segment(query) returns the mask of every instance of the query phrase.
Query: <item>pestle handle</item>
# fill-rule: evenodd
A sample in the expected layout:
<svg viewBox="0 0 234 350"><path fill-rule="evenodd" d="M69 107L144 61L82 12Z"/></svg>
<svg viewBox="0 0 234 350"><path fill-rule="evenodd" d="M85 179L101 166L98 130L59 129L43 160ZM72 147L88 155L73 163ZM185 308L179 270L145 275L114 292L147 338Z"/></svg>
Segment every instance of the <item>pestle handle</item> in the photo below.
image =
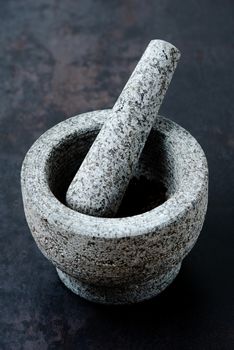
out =
<svg viewBox="0 0 234 350"><path fill-rule="evenodd" d="M151 121L150 115L153 114L153 119L155 118L160 107L180 57L180 52L176 47L169 43L162 40L152 40L147 47L116 102L113 108L115 112L123 111L134 115L134 113L148 116L149 122Z"/></svg>
<svg viewBox="0 0 234 350"><path fill-rule="evenodd" d="M115 104L108 119L104 124L69 187L66 196L67 205L71 208L85 214L97 216L110 217L116 214L134 170L156 117L173 74L180 56L179 50L171 44L161 40L152 40L149 44Z"/></svg>

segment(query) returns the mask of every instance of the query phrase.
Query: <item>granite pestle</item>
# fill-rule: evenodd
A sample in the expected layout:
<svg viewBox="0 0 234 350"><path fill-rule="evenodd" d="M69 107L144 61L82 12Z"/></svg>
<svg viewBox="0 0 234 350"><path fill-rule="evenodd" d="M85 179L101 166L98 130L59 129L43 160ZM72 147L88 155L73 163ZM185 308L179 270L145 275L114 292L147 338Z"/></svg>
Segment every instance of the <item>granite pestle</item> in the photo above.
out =
<svg viewBox="0 0 234 350"><path fill-rule="evenodd" d="M133 173L134 169L137 164L145 143L157 116L160 107L180 57L180 52L176 47L169 43L161 40L152 40L149 44L124 88L112 109L108 118L96 138L70 185L66 194L66 202L69 207L81 213L88 214L93 216L110 217L114 217L119 207Z"/></svg>

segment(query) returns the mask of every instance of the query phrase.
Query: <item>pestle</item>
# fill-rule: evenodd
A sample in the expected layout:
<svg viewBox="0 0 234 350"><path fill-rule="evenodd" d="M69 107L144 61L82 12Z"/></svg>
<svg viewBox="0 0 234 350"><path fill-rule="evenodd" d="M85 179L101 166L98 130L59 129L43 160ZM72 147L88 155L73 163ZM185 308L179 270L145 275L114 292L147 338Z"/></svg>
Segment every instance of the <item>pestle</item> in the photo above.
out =
<svg viewBox="0 0 234 350"><path fill-rule="evenodd" d="M111 111L109 117L103 126L77 172L67 191L66 198L67 205L71 208L79 212L95 216L110 217L114 217L119 207L134 170L156 117L170 82L180 56L179 50L170 43L160 40L152 40L149 44L124 88Z"/></svg>

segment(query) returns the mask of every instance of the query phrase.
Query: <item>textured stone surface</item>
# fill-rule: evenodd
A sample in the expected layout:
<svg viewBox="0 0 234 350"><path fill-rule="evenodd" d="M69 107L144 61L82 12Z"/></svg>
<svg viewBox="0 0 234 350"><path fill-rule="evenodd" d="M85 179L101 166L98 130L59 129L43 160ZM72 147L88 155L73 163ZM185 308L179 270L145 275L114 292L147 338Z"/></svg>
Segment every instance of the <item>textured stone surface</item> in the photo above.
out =
<svg viewBox="0 0 234 350"><path fill-rule="evenodd" d="M71 179L82 161L93 140L110 113L109 109L84 114L69 119L50 129L37 140L26 155L22 168L22 190L26 217L33 236L44 255L60 270L69 276L59 274L65 284L88 299L107 303L130 303L143 300L153 296L166 287L177 273L183 259L194 245L202 228L207 204L207 163L203 152L196 140L187 132L176 124L161 117L157 118L148 142L143 152L138 166L135 170L135 176L145 175L150 178L159 178L165 183L168 199L161 205L149 211L139 215L121 218L104 218L91 216L77 212L65 206L62 202ZM113 296L109 289L114 288ZM105 292L107 287L109 293Z"/></svg>
<svg viewBox="0 0 234 350"><path fill-rule="evenodd" d="M73 292L78 295L90 301L103 304L110 304L114 305L119 304L127 304L149 299L157 295L165 289L175 278L179 272L181 267L180 262L178 265L174 266L165 273L161 275L154 276L150 279L137 282L138 283L119 285L110 286L95 284L90 284L77 279L65 273L57 268L58 275L63 283Z"/></svg>
<svg viewBox="0 0 234 350"><path fill-rule="evenodd" d="M66 198L68 206L80 212L96 216L113 217L117 212L135 167L138 162L141 153L154 121L157 115L180 56L179 50L171 44L161 40L152 40L149 44L127 83L116 102L112 110L79 169L68 189Z"/></svg>

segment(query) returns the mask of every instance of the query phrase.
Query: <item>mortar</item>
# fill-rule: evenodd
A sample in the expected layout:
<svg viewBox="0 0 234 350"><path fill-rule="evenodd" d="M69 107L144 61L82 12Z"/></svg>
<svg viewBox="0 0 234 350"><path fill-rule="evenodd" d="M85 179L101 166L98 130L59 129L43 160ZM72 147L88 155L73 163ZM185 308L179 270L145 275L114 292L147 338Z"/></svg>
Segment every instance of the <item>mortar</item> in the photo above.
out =
<svg viewBox="0 0 234 350"><path fill-rule="evenodd" d="M64 203L67 189L96 136L111 111L101 110L76 116L60 123L43 134L34 144L28 152L23 163L21 176L23 200L26 218L33 236L40 250L56 266L59 277L66 286L75 293L91 301L102 303L117 304L138 302L155 296L169 285L179 272L182 261L194 245L202 228L207 206L208 192L208 172L206 158L198 142L185 130L174 122L163 117L157 117L134 174L136 178L143 176L150 181L162 182L167 190L166 195L167 199L160 205L137 215L119 218L108 218L96 217L80 213L67 207Z"/></svg>

